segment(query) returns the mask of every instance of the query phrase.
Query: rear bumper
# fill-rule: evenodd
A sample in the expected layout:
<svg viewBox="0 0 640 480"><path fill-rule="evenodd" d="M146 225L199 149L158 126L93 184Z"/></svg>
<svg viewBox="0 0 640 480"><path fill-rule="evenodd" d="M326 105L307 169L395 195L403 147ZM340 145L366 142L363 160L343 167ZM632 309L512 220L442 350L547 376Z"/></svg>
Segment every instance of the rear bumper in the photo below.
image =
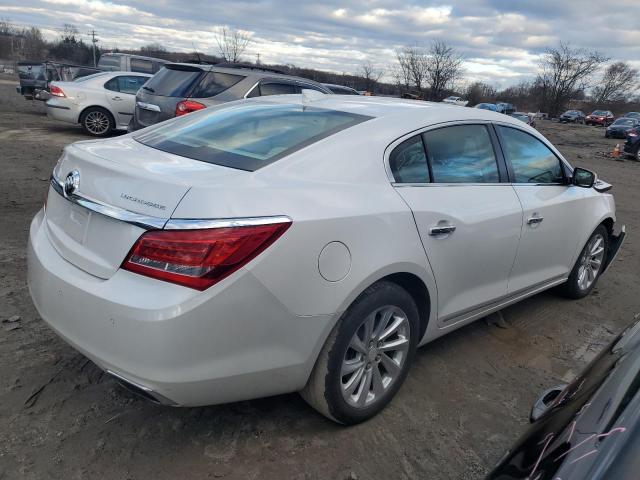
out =
<svg viewBox="0 0 640 480"><path fill-rule="evenodd" d="M609 238L609 249L605 263L602 273L604 273L614 261L621 247L624 242L626 235L626 226L623 224L618 234L612 233Z"/></svg>
<svg viewBox="0 0 640 480"><path fill-rule="evenodd" d="M64 260L49 241L41 210L32 221L28 250L28 285L35 306L43 320L68 343L118 379L145 391L161 403L188 406L215 404L261 397L300 390L305 384L315 361L315 356L332 324L332 315L295 316L248 271L241 270L203 293L120 270L106 280L94 277Z"/></svg>
<svg viewBox="0 0 640 480"><path fill-rule="evenodd" d="M51 98L46 103L46 108L47 116L52 119L76 124L78 121L79 114L75 106L65 104L55 99Z"/></svg>

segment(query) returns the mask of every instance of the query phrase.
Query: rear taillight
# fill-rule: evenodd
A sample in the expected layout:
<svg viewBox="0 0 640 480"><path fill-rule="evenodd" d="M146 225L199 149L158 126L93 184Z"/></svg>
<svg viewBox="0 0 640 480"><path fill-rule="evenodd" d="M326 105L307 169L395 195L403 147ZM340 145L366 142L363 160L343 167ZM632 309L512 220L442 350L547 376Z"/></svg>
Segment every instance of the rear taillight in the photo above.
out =
<svg viewBox="0 0 640 480"><path fill-rule="evenodd" d="M51 85L50 88L50 94L54 96L61 97L66 97L66 96L63 90L59 87L55 85Z"/></svg>
<svg viewBox="0 0 640 480"><path fill-rule="evenodd" d="M206 106L198 102L191 100L181 100L176 106L175 115L178 116L184 115L192 112L206 108Z"/></svg>
<svg viewBox="0 0 640 480"><path fill-rule="evenodd" d="M161 230L144 233L136 242L122 264L123 269L154 278L178 284L199 290L205 290L245 265L262 252L281 236L291 226L290 221L272 224L193 230Z"/></svg>

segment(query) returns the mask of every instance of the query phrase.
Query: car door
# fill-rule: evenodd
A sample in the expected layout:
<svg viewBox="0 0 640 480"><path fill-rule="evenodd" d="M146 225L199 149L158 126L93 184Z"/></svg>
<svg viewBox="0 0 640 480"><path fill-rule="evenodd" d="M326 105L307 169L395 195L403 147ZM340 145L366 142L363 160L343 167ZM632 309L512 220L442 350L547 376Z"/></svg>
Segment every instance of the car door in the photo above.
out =
<svg viewBox="0 0 640 480"><path fill-rule="evenodd" d="M130 75L121 75L113 78L104 84L106 91L106 96L117 125L121 127L128 125L133 115L135 108L136 93L150 77Z"/></svg>
<svg viewBox="0 0 640 480"><path fill-rule="evenodd" d="M507 182L507 172L492 128L485 124L459 124L436 128L412 137L395 147L389 157L390 172L394 178L394 187L411 209L437 285L438 322L441 326L465 320L507 294L508 278L516 253L521 232L522 210L515 192Z"/></svg>
<svg viewBox="0 0 640 480"><path fill-rule="evenodd" d="M583 238L585 225L589 224L583 207L586 189L571 186L568 181L566 171L561 160L549 146L539 138L514 126L498 125L496 128L504 154L513 188L522 206L523 213L522 232L520 244L509 280L509 292L514 293L540 285L561 281L567 277L572 267L579 239Z"/></svg>

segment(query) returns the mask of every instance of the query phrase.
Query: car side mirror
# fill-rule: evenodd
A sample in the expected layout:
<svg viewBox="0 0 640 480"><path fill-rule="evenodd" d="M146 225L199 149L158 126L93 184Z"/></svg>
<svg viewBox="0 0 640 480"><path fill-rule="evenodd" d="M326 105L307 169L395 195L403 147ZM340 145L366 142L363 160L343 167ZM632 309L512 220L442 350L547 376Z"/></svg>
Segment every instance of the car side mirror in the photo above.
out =
<svg viewBox="0 0 640 480"><path fill-rule="evenodd" d="M589 170L580 167L576 167L573 172L572 179L572 184L579 187L588 188L592 188L595 182L596 178L596 174Z"/></svg>

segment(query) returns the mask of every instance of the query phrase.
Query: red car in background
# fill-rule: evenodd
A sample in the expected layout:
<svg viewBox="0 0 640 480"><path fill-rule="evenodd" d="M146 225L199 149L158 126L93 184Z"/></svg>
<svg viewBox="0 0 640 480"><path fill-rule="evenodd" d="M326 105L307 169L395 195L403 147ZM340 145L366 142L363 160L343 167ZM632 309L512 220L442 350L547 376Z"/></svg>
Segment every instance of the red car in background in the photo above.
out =
<svg viewBox="0 0 640 480"><path fill-rule="evenodd" d="M616 119L611 111L599 110L594 110L591 114L586 116L585 121L585 125L592 125L607 126L613 123L613 121Z"/></svg>

